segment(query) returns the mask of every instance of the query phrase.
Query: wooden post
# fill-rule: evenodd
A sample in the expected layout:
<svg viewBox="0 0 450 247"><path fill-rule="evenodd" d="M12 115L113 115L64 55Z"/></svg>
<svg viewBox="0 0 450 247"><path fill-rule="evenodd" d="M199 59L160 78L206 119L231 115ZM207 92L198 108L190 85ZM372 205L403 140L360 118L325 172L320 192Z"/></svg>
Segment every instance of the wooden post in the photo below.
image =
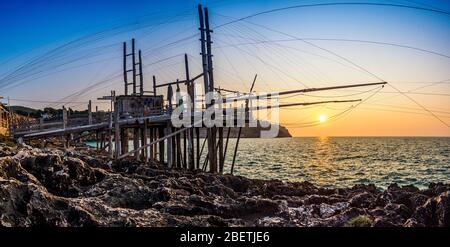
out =
<svg viewBox="0 0 450 247"><path fill-rule="evenodd" d="M129 139L129 133L128 128L124 127L120 129L121 137L121 148L122 154L126 153L128 152L128 148L129 144L128 145Z"/></svg>
<svg viewBox="0 0 450 247"><path fill-rule="evenodd" d="M133 76L132 80L133 86L133 95L136 95L136 62L135 45L135 40L133 37L132 42L132 70Z"/></svg>
<svg viewBox="0 0 450 247"><path fill-rule="evenodd" d="M168 87L167 95L168 105L168 109L171 114L172 111L172 100L173 92L172 87L170 84Z"/></svg>
<svg viewBox="0 0 450 247"><path fill-rule="evenodd" d="M177 140L176 135L170 138L172 140L171 143L171 151L172 163L173 167L178 167L178 165L177 160L178 162L177 155L177 143L176 145ZM171 127L171 133L175 131L175 128Z"/></svg>
<svg viewBox="0 0 450 247"><path fill-rule="evenodd" d="M205 94L209 91L208 68L207 60L207 56L205 42L205 34L204 19L203 14L202 5L198 4L198 10L200 25L200 29L199 27L200 33L201 48L202 62L204 84Z"/></svg>
<svg viewBox="0 0 450 247"><path fill-rule="evenodd" d="M67 124L67 111L65 107L66 106L63 106L62 117L62 125L63 129L65 129Z"/></svg>
<svg viewBox="0 0 450 247"><path fill-rule="evenodd" d="M228 127L228 130L226 140L224 151L223 157L224 155L224 162L225 160L227 151L230 135L231 131L231 127Z"/></svg>
<svg viewBox="0 0 450 247"><path fill-rule="evenodd" d="M140 147L140 143L139 139L140 135L139 133L140 131L139 122L136 121L136 124L137 126L133 128L133 149L136 150ZM140 160L140 158L139 151L135 151L134 155L136 160Z"/></svg>
<svg viewBox="0 0 450 247"><path fill-rule="evenodd" d="M193 124L194 115L195 111L194 106L195 108L195 102L194 83L190 81L188 58L187 54L185 54L185 63L186 77L188 93L190 100L190 106L191 114L190 123ZM185 157L186 157L187 154L188 165L187 165L189 170L194 170L195 166L194 155L194 128L190 128L186 133L185 131L185 137L187 134L187 140L188 144L187 151L188 149L188 154L185 153ZM186 146L186 141L185 143L185 148ZM185 163L186 163L186 159L185 159Z"/></svg>
<svg viewBox="0 0 450 247"><path fill-rule="evenodd" d="M205 16L203 16L203 10L201 5L198 5L199 18L200 18L201 43L202 63L203 67L204 89L205 95L210 92L212 92L210 83L213 82L209 78L210 74L211 76L210 69L213 67L209 63L211 59L207 56L211 56L210 49L211 42L210 37L210 33L207 12L205 8ZM215 150L215 140L213 132L215 132L214 128L207 128L208 142L208 153L210 154L208 157L210 161L210 172L214 173L217 171L216 166L215 160L216 155ZM211 104L207 104L205 108L209 108ZM205 41L205 33L207 37ZM205 22L206 24L206 30L205 27ZM206 51L207 48L209 52Z"/></svg>
<svg viewBox="0 0 450 247"><path fill-rule="evenodd" d="M124 90L125 88L124 94L127 95L128 95L128 85L127 72L128 74L127 67L127 55L126 46L126 42L124 42L123 45L123 67L124 85Z"/></svg>
<svg viewBox="0 0 450 247"><path fill-rule="evenodd" d="M104 140L103 141L104 138L103 131L98 132L100 133L100 150L103 150L103 146Z"/></svg>
<svg viewBox="0 0 450 247"><path fill-rule="evenodd" d="M92 125L92 102L93 101L89 100L88 107L88 124L91 125Z"/></svg>
<svg viewBox="0 0 450 247"><path fill-rule="evenodd" d="M113 112L109 111L109 115L108 134L108 150L109 158L111 158L113 157L112 148L112 126L113 128L112 121L112 113Z"/></svg>
<svg viewBox="0 0 450 247"><path fill-rule="evenodd" d="M103 130L101 133L101 150L104 150L105 148L106 142L105 133Z"/></svg>
<svg viewBox="0 0 450 247"><path fill-rule="evenodd" d="M200 169L200 128L195 128L196 142L196 169Z"/></svg>
<svg viewBox="0 0 450 247"><path fill-rule="evenodd" d="M119 118L120 120L119 112L118 101L117 101L115 96L113 96L114 104L114 124L115 132L114 130L115 138L114 136L115 146L115 158L117 159L121 153L121 149L122 150L120 135L121 137L121 129L119 125Z"/></svg>
<svg viewBox="0 0 450 247"><path fill-rule="evenodd" d="M66 142L65 146L66 148L70 148L70 146L71 134L67 134L66 137Z"/></svg>
<svg viewBox="0 0 450 247"><path fill-rule="evenodd" d="M209 87L209 92L213 92L214 90L214 84L213 67L211 45L212 44L211 37L212 30L210 30L209 19L208 13L208 9L204 8L205 27L206 41L207 55L208 63Z"/></svg>
<svg viewBox="0 0 450 247"><path fill-rule="evenodd" d="M96 149L98 152L99 149L99 133L97 129L95 132Z"/></svg>
<svg viewBox="0 0 450 247"><path fill-rule="evenodd" d="M153 142L154 138L154 129L155 128L151 127L148 129L149 133L149 139L150 143ZM155 156L154 158L154 152L156 145L154 145L150 147L149 152L149 159L154 160Z"/></svg>
<svg viewBox="0 0 450 247"><path fill-rule="evenodd" d="M171 136L169 139L168 137L166 144L167 142L167 159L168 167L171 168L172 168L174 164L173 163L173 153L172 148L173 150L173 143L172 145L173 139ZM165 133L167 135L171 134L172 130L170 123L168 123Z"/></svg>
<svg viewBox="0 0 450 247"><path fill-rule="evenodd" d="M152 147L153 151L152 159L155 160L157 159L158 148L159 142L157 145L153 145ZM157 139L157 138L158 132L157 134L158 128L156 127L152 127L152 133L153 141Z"/></svg>
<svg viewBox="0 0 450 247"><path fill-rule="evenodd" d="M140 84L140 95L144 95L143 78L142 61L141 51L140 49L138 53L139 61L139 68Z"/></svg>
<svg viewBox="0 0 450 247"><path fill-rule="evenodd" d="M181 155L181 134L179 134L181 133L177 134L175 138L176 138L176 164L178 168L181 168L181 160L182 162ZM174 129L177 130L179 129Z"/></svg>
<svg viewBox="0 0 450 247"><path fill-rule="evenodd" d="M163 141L158 144L159 146L159 160L163 165L165 162L165 152L164 141ZM159 127L158 130L158 138L162 138L164 135L164 127Z"/></svg>
<svg viewBox="0 0 450 247"><path fill-rule="evenodd" d="M187 163L187 136L189 129L188 131L184 131L183 134L183 168L186 169L188 168Z"/></svg>
<svg viewBox="0 0 450 247"><path fill-rule="evenodd" d="M206 40L207 56L208 60L209 88L209 92L213 92L214 90L214 84L213 67L211 47L212 42L211 40L211 36L212 30L210 30L208 11L208 9L204 7L205 28ZM210 161L210 172L215 173L217 172L217 149L215 144L216 142L216 126L211 127L211 141L210 141L212 144L211 148L208 148L210 153L209 157ZM211 107L215 104L214 99L213 99L211 103Z"/></svg>
<svg viewBox="0 0 450 247"><path fill-rule="evenodd" d="M154 74L153 77L153 93L155 97L157 95L156 90L156 79Z"/></svg>
<svg viewBox="0 0 450 247"><path fill-rule="evenodd" d="M148 130L148 126L147 124L148 120L144 120L144 122L143 126L141 130L141 144L142 146L146 146L147 144ZM145 148L142 153L143 158L145 163L147 163L148 159L148 148Z"/></svg>

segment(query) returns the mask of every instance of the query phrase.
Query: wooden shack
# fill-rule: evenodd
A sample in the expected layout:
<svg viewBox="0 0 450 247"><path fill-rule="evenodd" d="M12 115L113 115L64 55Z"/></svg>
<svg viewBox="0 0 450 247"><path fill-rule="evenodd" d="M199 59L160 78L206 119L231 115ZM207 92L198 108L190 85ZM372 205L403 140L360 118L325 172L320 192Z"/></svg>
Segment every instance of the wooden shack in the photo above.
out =
<svg viewBox="0 0 450 247"><path fill-rule="evenodd" d="M162 114L164 100L162 95L121 95L116 97L118 110L120 116L141 117L156 115Z"/></svg>

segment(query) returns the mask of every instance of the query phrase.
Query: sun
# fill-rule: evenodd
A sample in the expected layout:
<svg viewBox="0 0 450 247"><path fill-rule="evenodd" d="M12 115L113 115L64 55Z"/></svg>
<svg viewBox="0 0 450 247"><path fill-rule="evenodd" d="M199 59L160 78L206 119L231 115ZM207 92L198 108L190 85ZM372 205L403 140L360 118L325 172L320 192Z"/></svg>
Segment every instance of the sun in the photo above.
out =
<svg viewBox="0 0 450 247"><path fill-rule="evenodd" d="M320 114L319 117L319 122L322 123L327 121L327 116L323 114Z"/></svg>

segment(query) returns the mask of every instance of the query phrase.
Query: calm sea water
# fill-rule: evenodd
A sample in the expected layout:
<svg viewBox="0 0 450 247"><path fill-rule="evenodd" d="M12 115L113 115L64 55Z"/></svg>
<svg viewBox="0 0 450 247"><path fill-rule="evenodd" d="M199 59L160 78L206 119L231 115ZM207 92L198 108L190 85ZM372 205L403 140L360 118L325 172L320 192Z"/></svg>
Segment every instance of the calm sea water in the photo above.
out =
<svg viewBox="0 0 450 247"><path fill-rule="evenodd" d="M278 179L286 181L308 181L316 185L326 187L346 187L361 183L372 183L384 188L394 182L402 185L413 184L419 187L426 187L431 182L443 182L450 183L450 138L416 137L337 137L320 138L312 137L310 138L248 139L241 139L235 167L235 174L257 179ZM225 172L229 172L231 164L235 139L230 139L229 147L226 159Z"/></svg>

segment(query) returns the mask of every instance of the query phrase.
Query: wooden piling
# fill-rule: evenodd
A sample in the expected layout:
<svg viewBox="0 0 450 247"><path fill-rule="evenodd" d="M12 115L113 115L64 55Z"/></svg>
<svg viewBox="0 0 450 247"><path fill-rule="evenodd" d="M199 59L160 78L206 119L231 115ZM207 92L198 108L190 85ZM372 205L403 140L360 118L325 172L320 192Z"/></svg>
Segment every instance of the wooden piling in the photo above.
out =
<svg viewBox="0 0 450 247"><path fill-rule="evenodd" d="M141 132L141 144L142 146L146 146L147 145L148 131L148 120L144 120L143 127L142 125ZM142 153L143 159L146 164L148 160L148 148L145 148Z"/></svg>
<svg viewBox="0 0 450 247"><path fill-rule="evenodd" d="M149 152L148 157L150 160L154 160L155 156L154 158L154 152L156 145L154 145L150 147L148 151ZM154 129L155 128L152 127L148 128L149 140L151 142L153 142L154 138Z"/></svg>
<svg viewBox="0 0 450 247"><path fill-rule="evenodd" d="M175 136L176 140L176 163L178 168L181 168L182 166L182 159L181 154L182 150L181 143L181 134L178 134ZM178 128L174 130L179 130Z"/></svg>
<svg viewBox="0 0 450 247"><path fill-rule="evenodd" d="M158 148L158 146L159 144L152 146L153 152L152 158L153 160L157 160ZM153 139L152 141L156 140L158 135L158 128L156 127L152 127L152 135Z"/></svg>
<svg viewBox="0 0 450 247"><path fill-rule="evenodd" d="M172 163L173 167L178 167L178 165L177 160L178 162L177 155L177 146L176 142L177 140L176 135L172 137L171 138L171 153ZM171 133L175 132L175 128L171 127Z"/></svg>
<svg viewBox="0 0 450 247"><path fill-rule="evenodd" d="M109 158L113 158L112 145L112 126L113 128L112 121L112 113L110 110L109 115L108 134L108 150Z"/></svg>
<svg viewBox="0 0 450 247"><path fill-rule="evenodd" d="M164 142L161 142L157 145L159 145L159 160L163 165L165 162L165 149ZM164 136L164 127L159 127L158 130L158 138L162 138L160 137Z"/></svg>
<svg viewBox="0 0 450 247"><path fill-rule="evenodd" d="M140 132L139 134L140 130L139 123L137 122L136 124L137 126L133 128L133 149L136 150L140 147L140 140L139 142ZM136 160L140 160L140 152L138 151L137 150L134 154Z"/></svg>
<svg viewBox="0 0 450 247"><path fill-rule="evenodd" d="M119 114L118 103L115 99L115 96L113 96L114 104L114 132L115 150L115 158L117 159L121 153L122 148L121 141L121 129L119 125Z"/></svg>
<svg viewBox="0 0 450 247"><path fill-rule="evenodd" d="M129 133L128 128L124 127L120 129L120 133L121 137L120 139L121 147L121 154L127 153L129 149L129 143L128 145L129 139Z"/></svg>
<svg viewBox="0 0 450 247"><path fill-rule="evenodd" d="M196 144L196 169L200 169L200 128L195 128Z"/></svg>
<svg viewBox="0 0 450 247"><path fill-rule="evenodd" d="M183 134L183 154L182 152L183 160L183 167L184 169L188 169L187 162L187 141L186 134L187 136L187 131L184 131Z"/></svg>
<svg viewBox="0 0 450 247"><path fill-rule="evenodd" d="M136 95L136 62L135 44L135 39L133 37L132 42L132 73L133 77L132 79L133 91L133 95Z"/></svg>
<svg viewBox="0 0 450 247"><path fill-rule="evenodd" d="M190 117L191 115L190 122L193 123L193 118L195 111L195 89L194 82L190 81L190 77L189 68L188 57L186 53L184 57L185 59L185 68L187 85L187 89L189 98L190 106L189 108L191 112ZM185 153L185 158L187 155L188 169L190 170L194 170L195 168L194 153L194 128L192 128L186 131L184 135L187 135L187 150L188 154ZM185 143L185 148L186 146L186 141Z"/></svg>
<svg viewBox="0 0 450 247"><path fill-rule="evenodd" d="M88 124L91 125L92 123L92 102L93 101L89 100L88 107Z"/></svg>
<svg viewBox="0 0 450 247"><path fill-rule="evenodd" d="M123 69L124 83L124 87L125 91L124 92L125 95L128 95L128 84L127 73L128 75L127 66L127 59L126 61L127 55L126 44L124 41L123 46Z"/></svg>
<svg viewBox="0 0 450 247"><path fill-rule="evenodd" d="M167 139L167 161L169 169L174 167L174 146L174 139L175 138L171 137ZM172 128L170 123L168 123L168 125L166 129L165 130L165 135L170 135L172 132Z"/></svg>

